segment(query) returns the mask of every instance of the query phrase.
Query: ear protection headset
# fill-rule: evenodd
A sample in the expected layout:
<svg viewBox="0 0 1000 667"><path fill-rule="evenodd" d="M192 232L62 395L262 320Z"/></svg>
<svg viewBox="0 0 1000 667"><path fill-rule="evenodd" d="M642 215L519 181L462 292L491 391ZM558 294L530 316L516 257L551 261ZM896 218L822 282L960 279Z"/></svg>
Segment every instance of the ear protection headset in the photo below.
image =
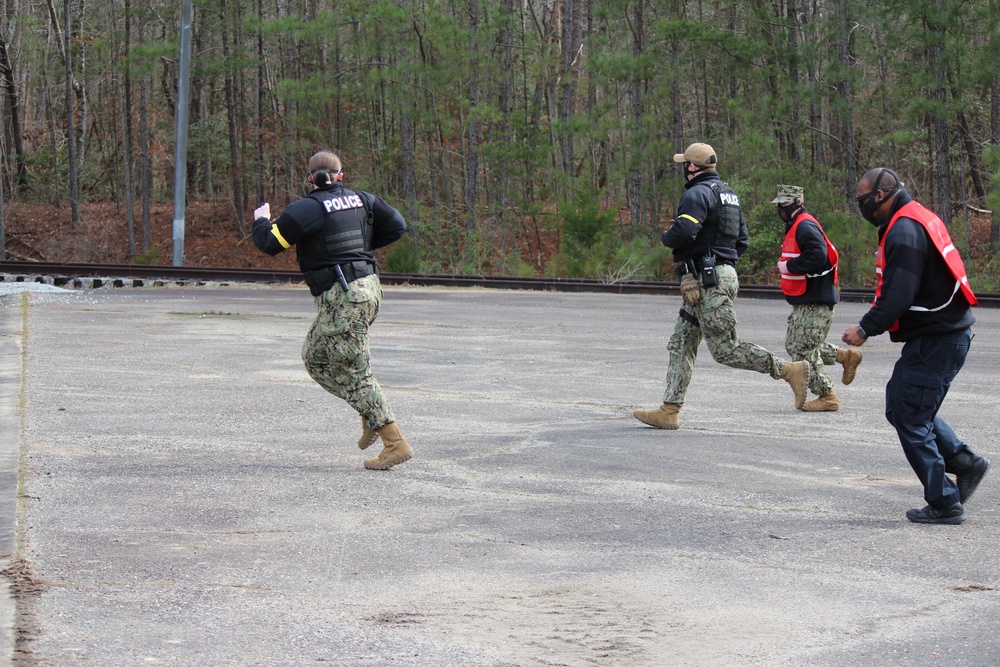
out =
<svg viewBox="0 0 1000 667"><path fill-rule="evenodd" d="M684 170L685 174L689 174L695 176L706 170L714 169L717 162L717 159L715 155L711 155L708 160L709 165L699 165L690 161L684 161ZM698 168L694 171L689 171L691 164Z"/></svg>
<svg viewBox="0 0 1000 667"><path fill-rule="evenodd" d="M308 173L316 187L322 188L342 180L343 175L341 170L335 170L324 168L320 168Z"/></svg>
<svg viewBox="0 0 1000 667"><path fill-rule="evenodd" d="M898 191L904 187L904 184L896 172L888 168L882 168L875 180L871 190L867 193L856 198L859 204L863 207L874 201L874 197L879 190L879 186L885 175L887 174L894 178L896 183L892 188L886 190L886 195L882 202L875 206L876 209Z"/></svg>

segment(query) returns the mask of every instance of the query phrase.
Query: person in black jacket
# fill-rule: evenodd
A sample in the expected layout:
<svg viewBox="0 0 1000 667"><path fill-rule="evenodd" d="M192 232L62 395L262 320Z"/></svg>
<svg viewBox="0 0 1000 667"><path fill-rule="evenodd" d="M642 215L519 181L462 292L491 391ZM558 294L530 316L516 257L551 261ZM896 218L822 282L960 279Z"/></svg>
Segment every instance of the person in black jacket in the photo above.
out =
<svg viewBox="0 0 1000 667"><path fill-rule="evenodd" d="M808 393L808 365L803 361L787 361L759 346L740 339L736 329L737 321L734 303L740 287L735 264L748 248L748 231L738 196L720 177L717 170L718 159L713 147L704 143L693 143L682 153L674 154L674 162L683 164L686 183L672 226L661 235L661 242L672 249L683 301L668 347L670 352L663 403L654 410L636 409L632 415L642 423L661 429L674 430L679 428L679 415L691 380L699 345L703 338L714 360L733 368L755 371L787 382L792 389L796 408L801 408Z"/></svg>
<svg viewBox="0 0 1000 667"><path fill-rule="evenodd" d="M772 201L786 230L777 267L781 275L781 287L787 302L793 306L787 322L785 348L793 360L805 360L810 366L809 388L819 398L804 403L801 410L814 412L839 410L841 404L823 365L843 364L842 384L852 383L862 358L860 349L838 348L826 340L832 325L834 308L840 299L837 283L839 254L819 223L805 208L803 187L793 185L779 185L777 195Z"/></svg>
<svg viewBox="0 0 1000 667"><path fill-rule="evenodd" d="M343 176L340 158L332 152L320 151L309 160L307 181L315 187L309 195L288 205L273 223L267 202L255 210L252 234L255 245L266 254L275 255L295 245L300 268L313 296L318 313L308 333L302 349L302 358L309 375L327 391L343 399L361 415L362 434L357 444L363 451L381 437L384 447L379 457L364 460L365 468L385 470L412 458L412 448L400 432L388 400L370 369L369 328L378 315L382 293L373 250L390 244L400 238L406 230L406 222L400 213L380 198L367 192L344 189L341 183Z"/></svg>
<svg viewBox="0 0 1000 667"><path fill-rule="evenodd" d="M965 520L965 507L989 468L990 462L972 451L937 413L952 383L965 362L972 338L971 327L976 321L970 307L977 304L960 257L939 217L913 200L894 171L885 167L868 171L857 184L857 200L863 217L878 228L879 247L876 265L878 278L875 301L859 323L844 330L842 341L860 347L868 338L888 332L892 341L905 343L886 387L886 418L896 430L906 458L923 486L927 507L907 510L906 517L916 523L957 524ZM954 483L945 473L956 475Z"/></svg>

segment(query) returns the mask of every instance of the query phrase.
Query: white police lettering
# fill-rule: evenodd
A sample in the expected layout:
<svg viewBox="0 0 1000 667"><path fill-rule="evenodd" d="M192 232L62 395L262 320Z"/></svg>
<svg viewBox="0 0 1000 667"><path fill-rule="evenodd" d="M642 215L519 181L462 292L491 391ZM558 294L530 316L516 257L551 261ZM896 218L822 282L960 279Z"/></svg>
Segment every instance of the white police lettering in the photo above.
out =
<svg viewBox="0 0 1000 667"><path fill-rule="evenodd" d="M359 208L363 208L364 205L359 195L348 195L350 196L337 197L323 201L327 212Z"/></svg>
<svg viewBox="0 0 1000 667"><path fill-rule="evenodd" d="M727 205L740 206L739 201L737 196L733 193L722 192L724 193L720 193L721 202Z"/></svg>

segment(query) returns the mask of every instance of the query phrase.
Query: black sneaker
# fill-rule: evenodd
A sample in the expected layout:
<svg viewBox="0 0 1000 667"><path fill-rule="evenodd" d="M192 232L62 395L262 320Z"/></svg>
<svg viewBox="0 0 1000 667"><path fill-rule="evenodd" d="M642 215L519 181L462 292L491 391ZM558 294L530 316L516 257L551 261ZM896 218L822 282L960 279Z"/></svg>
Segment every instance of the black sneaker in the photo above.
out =
<svg viewBox="0 0 1000 667"><path fill-rule="evenodd" d="M978 456L973 456L970 461L966 469L956 475L956 481L960 495L960 500L963 505L971 498L990 466L990 461L984 457Z"/></svg>
<svg viewBox="0 0 1000 667"><path fill-rule="evenodd" d="M910 522L932 524L960 524L965 518L964 508L961 503L956 503L946 508L940 509L928 505L921 509L910 509L906 511L906 515Z"/></svg>

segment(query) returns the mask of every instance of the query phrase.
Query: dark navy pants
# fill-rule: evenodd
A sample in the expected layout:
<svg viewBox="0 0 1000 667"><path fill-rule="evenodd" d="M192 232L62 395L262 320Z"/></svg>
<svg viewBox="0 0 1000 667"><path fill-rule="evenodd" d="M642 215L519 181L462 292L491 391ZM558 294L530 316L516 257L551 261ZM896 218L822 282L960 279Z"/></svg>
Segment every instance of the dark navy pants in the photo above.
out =
<svg viewBox="0 0 1000 667"><path fill-rule="evenodd" d="M950 426L936 415L954 379L964 364L971 342L971 330L966 330L945 334L924 335L905 343L886 388L886 417L896 430L905 455L924 488L924 497L929 506L944 508L960 501L957 486L945 475L946 461L959 452L968 448L956 435Z"/></svg>

